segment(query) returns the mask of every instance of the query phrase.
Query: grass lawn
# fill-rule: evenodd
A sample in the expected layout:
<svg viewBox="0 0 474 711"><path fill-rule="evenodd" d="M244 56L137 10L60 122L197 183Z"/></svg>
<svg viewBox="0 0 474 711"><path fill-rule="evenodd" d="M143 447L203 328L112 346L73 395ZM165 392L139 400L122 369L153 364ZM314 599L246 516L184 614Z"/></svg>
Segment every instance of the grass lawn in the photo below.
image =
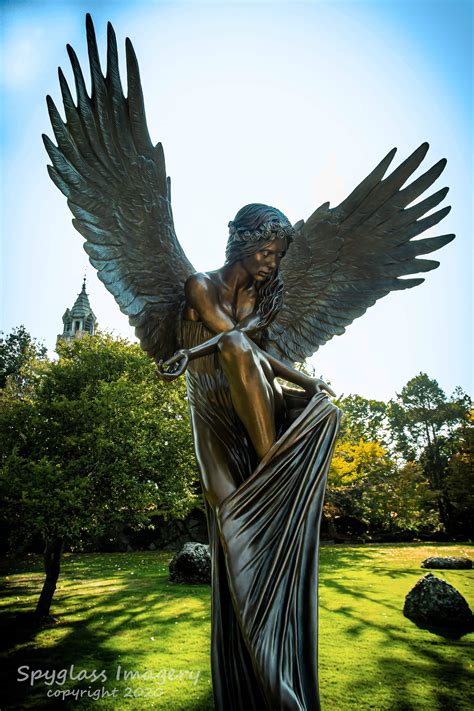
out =
<svg viewBox="0 0 474 711"><path fill-rule="evenodd" d="M25 615L33 608L42 583L41 558L32 555L7 572L7 563L3 563L4 592L0 603L4 629L1 634L2 660L1 709L164 709L171 711L203 711L213 709L209 662L210 612L210 589L206 586L178 586L167 582L169 553L139 552L123 554L102 554L66 555L52 610L59 622L53 626L31 631ZM435 553L474 556L474 545L387 545L323 546L320 557L320 620L319 663L322 704L325 711L348 711L353 709L454 711L474 708L472 634L448 637L418 627L401 615L405 595L425 572L419 566L422 559ZM473 571L432 571L454 585L474 608ZM77 681L63 680L60 670L69 669L72 664ZM60 698L65 691L83 691L82 699ZM30 683L32 671L48 672L48 676ZM124 679L124 673L136 673L135 678Z"/></svg>

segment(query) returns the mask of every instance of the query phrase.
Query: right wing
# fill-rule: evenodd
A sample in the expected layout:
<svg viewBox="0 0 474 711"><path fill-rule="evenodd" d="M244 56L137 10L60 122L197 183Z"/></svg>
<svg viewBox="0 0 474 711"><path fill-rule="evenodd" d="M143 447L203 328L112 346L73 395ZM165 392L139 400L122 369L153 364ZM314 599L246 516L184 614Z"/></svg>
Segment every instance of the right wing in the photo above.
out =
<svg viewBox="0 0 474 711"><path fill-rule="evenodd" d="M170 199L170 181L167 177L163 150L160 142L154 147L149 137L137 60L130 39L126 40L128 96L124 97L119 73L116 38L112 25L108 23L107 74L102 76L93 23L88 13L86 23L92 90L89 98L77 57L73 49L67 46L76 85L77 107L60 68L59 77L66 118L65 124L49 95L47 100L50 117L58 147L46 136L42 136L53 165L47 167L51 178L68 199L68 204L75 218L73 224L86 240L84 247L100 278L134 326L142 348L154 359L167 359L176 351L176 331L184 300L184 282L195 271L183 252L175 234Z"/></svg>
<svg viewBox="0 0 474 711"><path fill-rule="evenodd" d="M423 278L399 278L431 270L439 265L439 261L416 258L441 248L455 238L452 234L419 239L413 239L441 221L450 211L449 205L425 216L445 198L449 188L444 188L427 197L425 193L444 170L446 160L441 160L417 179L403 187L421 163L429 148L425 142L388 176L384 176L395 154L395 148L382 161L340 205L330 209L329 203L322 204L306 222L297 222L295 239L281 265L284 282L284 304L275 321L269 325L267 349L273 354L290 362L303 361L334 336L345 332L345 328L388 292L413 287L423 282ZM413 204L422 194L424 199Z"/></svg>

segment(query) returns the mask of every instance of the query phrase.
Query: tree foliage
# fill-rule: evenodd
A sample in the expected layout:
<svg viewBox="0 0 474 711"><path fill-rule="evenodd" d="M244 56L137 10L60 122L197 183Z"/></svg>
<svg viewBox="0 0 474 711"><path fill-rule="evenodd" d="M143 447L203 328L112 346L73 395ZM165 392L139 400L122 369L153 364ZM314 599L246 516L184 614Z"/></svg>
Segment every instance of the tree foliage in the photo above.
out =
<svg viewBox="0 0 474 711"><path fill-rule="evenodd" d="M458 433L458 448L450 459L446 476L446 491L451 503L453 528L466 537L472 536L473 528L474 502L474 410L470 410L468 419Z"/></svg>
<svg viewBox="0 0 474 711"><path fill-rule="evenodd" d="M18 327L13 329L11 333L6 336L1 331L0 342L0 389L6 386L8 378L20 380L20 374L31 361L35 359L45 359L47 354L47 348L30 335L22 324Z"/></svg>
<svg viewBox="0 0 474 711"><path fill-rule="evenodd" d="M325 513L334 531L338 526L360 531L411 532L435 532L442 529L450 535L473 535L469 524L473 511L473 426L469 418L470 398L458 388L449 399L436 382L424 374L420 374L406 384L396 399L386 403L352 395L338 401L344 413L341 431L330 469Z"/></svg>
<svg viewBox="0 0 474 711"><path fill-rule="evenodd" d="M37 384L32 391L25 387L23 398L18 397L18 389L7 388L1 403L0 418L3 463L1 484L4 503L3 511L8 517L14 536L25 540L38 533L44 540L58 536L78 545L86 535L98 534L116 520L138 525L147 523L150 512L181 518L186 515L195 502L196 473L187 413L186 395L183 382L166 385L156 378L152 363L137 346L106 336L95 336L60 345L58 362L37 362L32 366Z"/></svg>
<svg viewBox="0 0 474 711"><path fill-rule="evenodd" d="M451 398L448 398L437 382L426 374L421 373L408 382L394 400L390 401L387 412L394 443L406 460L415 459L432 446L438 444L454 450L457 446L457 438L456 434L463 423L467 421L470 408L470 399L460 388L456 389Z"/></svg>
<svg viewBox="0 0 474 711"><path fill-rule="evenodd" d="M454 460L462 448L462 440L472 426L469 421L471 402L469 397L458 387L449 399L437 382L422 372L408 382L396 399L390 402L387 411L394 445L406 460L416 460L420 463L437 503L440 519L446 531L451 534L459 533L457 507L450 490L455 472Z"/></svg>
<svg viewBox="0 0 474 711"><path fill-rule="evenodd" d="M435 531L440 527L434 507L434 498L421 466L415 462L409 462L400 466L380 442L361 438L357 443L347 440L343 437L337 442L329 474L325 513L326 517L331 519L330 525L333 531L340 529L341 533L354 533L383 532L393 534L404 532Z"/></svg>
<svg viewBox="0 0 474 711"><path fill-rule="evenodd" d="M33 538L40 538L45 543L45 564L53 593L57 576L50 571L58 568L63 543L75 546L119 523L137 527L148 525L151 514L183 518L196 503L196 469L189 425L184 381L164 385L156 376L153 364L137 345L105 335L96 335L59 346L59 360L52 362L32 358L19 370L20 378L5 387L0 402L0 438L2 443L0 480L1 514L13 546L24 545ZM50 590L43 608L47 612L52 595Z"/></svg>
<svg viewBox="0 0 474 711"><path fill-rule="evenodd" d="M393 464L386 450L380 442L368 440L361 437L357 440L351 438L357 428L352 426L350 414L345 413L341 435L337 441L329 472L327 493L324 512L332 532L361 533L367 531L375 520L383 527L383 517L373 511L372 499L373 489L378 489L392 472Z"/></svg>
<svg viewBox="0 0 474 711"><path fill-rule="evenodd" d="M392 465L386 451L378 441L372 441L361 438L356 442L340 437L336 444L334 455L330 466L329 481L333 486L342 486L354 483L358 483L370 476L376 476Z"/></svg>
<svg viewBox="0 0 474 711"><path fill-rule="evenodd" d="M45 544L45 563L50 587L44 595L46 608L54 589L63 545L75 546L124 524L136 527L148 527L151 516L184 518L198 500L197 472L188 417L186 389L183 379L166 385L156 377L154 364L137 346L104 334L59 344L59 360L47 361L45 348L20 327L0 341L0 362L4 378L0 398L0 516L14 548L40 538ZM352 534L436 532L442 528L451 535L472 535L474 426L469 398L458 388L449 399L434 379L420 373L389 404L353 394L338 401L345 415L329 473L325 518L332 533Z"/></svg>
<svg viewBox="0 0 474 711"><path fill-rule="evenodd" d="M387 445L387 437L388 433L387 428L387 407L386 403L372 399L367 399L359 395L350 395L338 401L338 405L342 408L344 415L341 430L341 436L344 441L350 441L355 443L361 440L380 442L385 448Z"/></svg>

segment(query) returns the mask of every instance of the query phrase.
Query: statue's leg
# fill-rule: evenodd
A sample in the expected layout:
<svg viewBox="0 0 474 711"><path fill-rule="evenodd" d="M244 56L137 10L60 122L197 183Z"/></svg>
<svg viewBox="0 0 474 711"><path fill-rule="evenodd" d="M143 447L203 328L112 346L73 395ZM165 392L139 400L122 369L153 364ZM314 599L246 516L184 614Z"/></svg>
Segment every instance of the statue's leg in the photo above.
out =
<svg viewBox="0 0 474 711"><path fill-rule="evenodd" d="M268 364L265 360L263 352L255 346L245 334L237 331L232 331L220 337L219 346L220 362L229 384L233 404L236 412L245 427L259 458L263 457L274 443L276 438L275 417L275 398L271 382L265 372L268 368Z"/></svg>
<svg viewBox="0 0 474 711"><path fill-rule="evenodd" d="M191 416L196 456L200 467L203 492L212 509L215 510L236 488L238 481L232 474L228 450L225 444L226 438L226 431L220 439L219 433L210 433L208 425L192 407Z"/></svg>

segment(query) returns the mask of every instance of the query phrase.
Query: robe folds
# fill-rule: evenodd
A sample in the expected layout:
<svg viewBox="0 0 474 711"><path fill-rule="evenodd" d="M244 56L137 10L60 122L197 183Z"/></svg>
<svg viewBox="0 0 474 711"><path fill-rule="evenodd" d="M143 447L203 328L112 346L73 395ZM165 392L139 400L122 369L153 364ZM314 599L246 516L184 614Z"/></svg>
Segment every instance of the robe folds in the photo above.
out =
<svg viewBox="0 0 474 711"><path fill-rule="evenodd" d="M201 469L214 466L209 454L215 447L224 448L226 473L235 483L235 489L216 510L206 503L212 563L212 619L211 658L215 711L315 711L319 709L317 657L317 583L319 530L327 475L339 427L340 411L322 392L315 395L297 418L278 433L278 439L259 464L248 436L233 407L228 385L216 353L190 362L187 374L188 397L196 451ZM182 346L190 349L213 336L200 322L182 321Z"/></svg>

